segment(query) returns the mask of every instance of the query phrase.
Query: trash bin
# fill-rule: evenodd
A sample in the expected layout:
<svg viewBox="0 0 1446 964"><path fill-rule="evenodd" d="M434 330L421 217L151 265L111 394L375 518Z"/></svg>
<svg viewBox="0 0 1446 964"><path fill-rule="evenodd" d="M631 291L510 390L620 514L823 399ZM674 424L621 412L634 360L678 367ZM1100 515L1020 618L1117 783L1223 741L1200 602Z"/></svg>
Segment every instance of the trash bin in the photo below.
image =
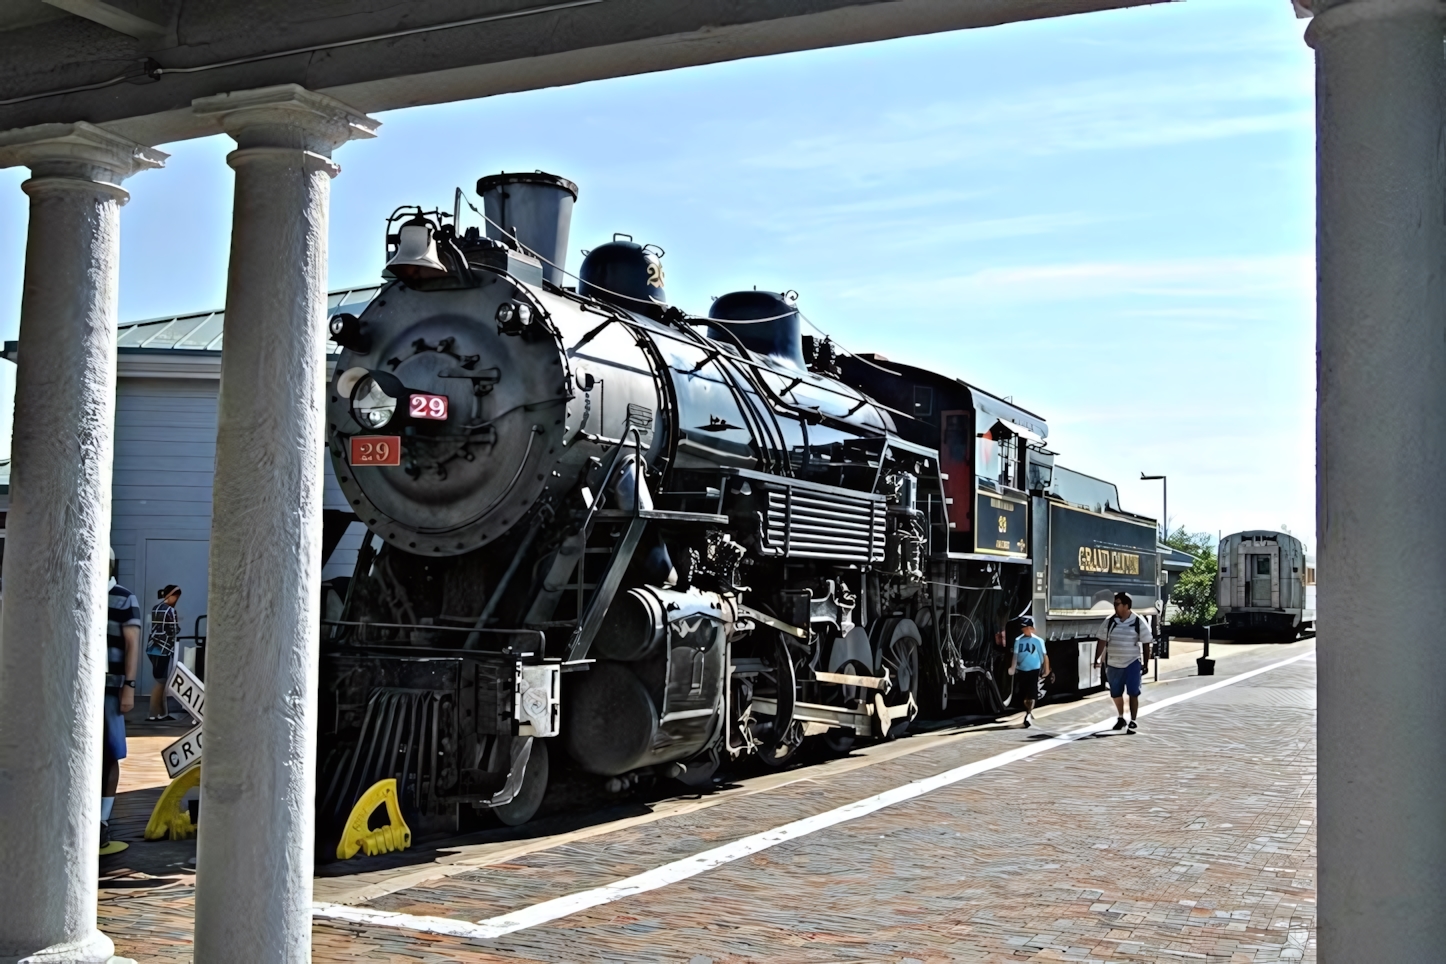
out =
<svg viewBox="0 0 1446 964"><path fill-rule="evenodd" d="M1202 676L1214 676L1215 661L1213 658L1201 657L1196 659L1197 665L1197 675Z"/></svg>

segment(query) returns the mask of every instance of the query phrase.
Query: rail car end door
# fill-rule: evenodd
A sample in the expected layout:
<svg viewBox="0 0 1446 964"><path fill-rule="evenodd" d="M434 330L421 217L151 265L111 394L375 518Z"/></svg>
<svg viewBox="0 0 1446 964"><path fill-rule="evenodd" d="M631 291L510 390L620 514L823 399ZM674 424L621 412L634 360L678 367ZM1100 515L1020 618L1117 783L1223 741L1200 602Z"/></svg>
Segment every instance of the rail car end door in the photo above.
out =
<svg viewBox="0 0 1446 964"><path fill-rule="evenodd" d="M1238 579L1245 595L1242 601L1244 608L1280 608L1280 550L1277 544L1242 543Z"/></svg>

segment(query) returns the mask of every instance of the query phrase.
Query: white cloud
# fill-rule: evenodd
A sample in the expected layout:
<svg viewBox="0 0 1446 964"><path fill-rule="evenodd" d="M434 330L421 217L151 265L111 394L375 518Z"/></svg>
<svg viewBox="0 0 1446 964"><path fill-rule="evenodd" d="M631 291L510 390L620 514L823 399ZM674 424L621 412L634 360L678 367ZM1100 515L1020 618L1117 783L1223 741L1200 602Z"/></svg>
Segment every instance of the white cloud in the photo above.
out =
<svg viewBox="0 0 1446 964"><path fill-rule="evenodd" d="M1225 69L1188 75L1173 71L1122 73L1101 79L1042 86L974 99L955 95L881 114L866 131L840 129L827 122L819 133L758 140L778 146L746 157L746 165L773 170L826 171L858 181L983 158L1011 159L1026 156L1161 147L1290 130L1309 130L1315 121L1311 90L1295 69L1281 68L1234 73Z"/></svg>
<svg viewBox="0 0 1446 964"><path fill-rule="evenodd" d="M1217 301L1300 295L1314 288L1314 261L1311 255L1284 254L1253 257L1240 256L1128 261L1086 261L985 267L965 274L917 281L915 293L926 300L953 299L969 304L1077 301L1131 296L1151 299L1149 308L1135 310L1152 315L1171 306L1158 304L1161 299L1183 299ZM871 284L845 288L844 293L849 298L885 297ZM1204 317L1210 308L1190 308Z"/></svg>

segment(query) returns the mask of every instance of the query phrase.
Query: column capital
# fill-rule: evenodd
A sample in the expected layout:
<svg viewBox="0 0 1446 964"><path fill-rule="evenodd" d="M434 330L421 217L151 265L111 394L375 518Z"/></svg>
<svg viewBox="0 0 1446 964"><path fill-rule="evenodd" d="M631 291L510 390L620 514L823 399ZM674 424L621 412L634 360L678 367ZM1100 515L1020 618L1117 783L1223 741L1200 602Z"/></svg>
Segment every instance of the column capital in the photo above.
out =
<svg viewBox="0 0 1446 964"><path fill-rule="evenodd" d="M203 115L214 115L241 148L290 148L329 156L332 150L351 139L373 137L381 123L331 96L313 92L294 83L198 98L192 102L193 111Z"/></svg>
<svg viewBox="0 0 1446 964"><path fill-rule="evenodd" d="M142 170L162 167L169 155L86 122L44 124L0 132L0 167L28 166L37 178L56 177L86 180L117 185L125 178Z"/></svg>
<svg viewBox="0 0 1446 964"><path fill-rule="evenodd" d="M1354 25L1404 18L1433 16L1446 19L1446 3L1441 0L1315 0L1308 8L1314 15L1305 32L1305 42L1313 48L1323 34Z"/></svg>

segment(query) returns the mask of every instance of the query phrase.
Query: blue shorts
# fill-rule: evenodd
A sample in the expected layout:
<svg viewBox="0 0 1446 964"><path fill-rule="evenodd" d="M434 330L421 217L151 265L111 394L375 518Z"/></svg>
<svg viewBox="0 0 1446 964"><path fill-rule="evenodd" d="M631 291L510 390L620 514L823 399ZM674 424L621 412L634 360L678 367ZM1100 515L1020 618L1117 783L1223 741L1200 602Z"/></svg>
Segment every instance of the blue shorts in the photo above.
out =
<svg viewBox="0 0 1446 964"><path fill-rule="evenodd" d="M1138 697L1141 693L1142 665L1138 659L1125 667L1119 668L1106 665L1106 674L1111 697L1119 698L1127 691L1130 696Z"/></svg>
<svg viewBox="0 0 1446 964"><path fill-rule="evenodd" d="M119 693L106 692L104 699L103 730L103 741L104 759L122 760L127 756L125 720L120 710Z"/></svg>

